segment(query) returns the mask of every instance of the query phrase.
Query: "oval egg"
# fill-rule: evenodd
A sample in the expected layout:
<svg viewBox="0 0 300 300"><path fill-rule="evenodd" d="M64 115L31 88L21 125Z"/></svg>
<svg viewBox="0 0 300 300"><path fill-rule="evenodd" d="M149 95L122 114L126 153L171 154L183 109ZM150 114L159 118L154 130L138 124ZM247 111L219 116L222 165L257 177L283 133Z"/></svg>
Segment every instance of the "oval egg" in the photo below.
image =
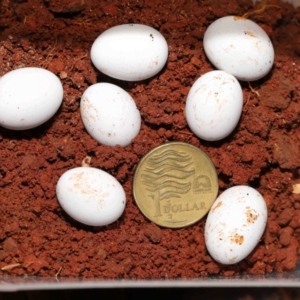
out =
<svg viewBox="0 0 300 300"><path fill-rule="evenodd" d="M114 177L102 170L90 167L78 167L66 171L58 180L56 188L57 199L64 211L74 219L83 224L94 226L102 226L110 224L117 220L122 214L125 208L126 196L123 188L119 182Z"/></svg>
<svg viewBox="0 0 300 300"><path fill-rule="evenodd" d="M115 85L108 83L97 83L87 88L87 90L83 93L80 104L80 109L82 120L87 131L95 140L102 144L110 146L120 145L124 147L130 144L131 140L139 133L141 125L141 116L132 97L123 89Z"/></svg>
<svg viewBox="0 0 300 300"><path fill-rule="evenodd" d="M239 83L234 76L223 71L211 71L201 76L192 86L188 94L186 104L186 109L185 111L187 122L192 132L200 138L209 141L221 140L230 134L235 128L241 116L243 104L243 95L241 87Z"/></svg>
<svg viewBox="0 0 300 300"><path fill-rule="evenodd" d="M63 95L63 88L59 78L49 71L41 68L28 67L14 70L6 74L0 78L0 125L11 130L27 130L38 126L49 120L57 111L62 103Z"/></svg>
<svg viewBox="0 0 300 300"><path fill-rule="evenodd" d="M125 24L113 27L103 32L94 42L91 49L91 59L96 68L103 73L111 77L122 80L131 81L140 81L151 77L157 74L164 66L167 60L168 54L168 46L164 37L155 29L145 25L139 24Z"/></svg>
<svg viewBox="0 0 300 300"><path fill-rule="evenodd" d="M258 25L252 21L245 18L234 16L227 16L217 20L210 25L205 32L203 42L204 50L209 60L217 69L225 71L235 76L238 80L249 81L257 80L267 75L273 66L274 58L274 51L272 43L265 31Z"/></svg>
<svg viewBox="0 0 300 300"><path fill-rule="evenodd" d="M211 256L218 262L224 264L234 264L239 262L245 258L251 253L258 243L265 229L267 221L267 209L266 204L261 194L254 189L248 186L236 186L228 189L219 196L211 208L206 221L205 228L205 241L207 249Z"/></svg>

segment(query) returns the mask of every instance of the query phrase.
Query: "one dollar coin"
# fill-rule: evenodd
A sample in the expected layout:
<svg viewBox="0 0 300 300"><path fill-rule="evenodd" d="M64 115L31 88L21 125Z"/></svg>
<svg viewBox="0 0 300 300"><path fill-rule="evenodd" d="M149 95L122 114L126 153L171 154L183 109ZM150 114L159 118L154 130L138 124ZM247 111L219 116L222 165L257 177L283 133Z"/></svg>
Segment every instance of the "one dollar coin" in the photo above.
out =
<svg viewBox="0 0 300 300"><path fill-rule="evenodd" d="M202 218L210 209L217 196L218 190L218 180L216 170L210 158L202 151L194 146L180 142L172 142L164 144L153 149L142 158L138 165L134 176L133 189L134 197L138 207L146 217L160 226L172 228L181 228L193 224Z"/></svg>

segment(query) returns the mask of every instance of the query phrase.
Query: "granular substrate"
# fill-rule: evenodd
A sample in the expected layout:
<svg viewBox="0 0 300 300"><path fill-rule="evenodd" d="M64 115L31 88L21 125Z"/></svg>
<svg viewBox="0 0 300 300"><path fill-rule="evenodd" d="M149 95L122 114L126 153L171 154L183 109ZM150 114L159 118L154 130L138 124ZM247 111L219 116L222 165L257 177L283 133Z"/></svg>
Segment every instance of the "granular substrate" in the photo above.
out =
<svg viewBox="0 0 300 300"><path fill-rule="evenodd" d="M210 275L264 274L273 271L283 272L294 269L299 256L300 228L300 129L300 25L300 10L280 1L264 1L255 5L249 0L200 1L192 0L161 1L131 0L125 1L109 0L3 0L0 4L0 76L16 68L33 66L45 68L55 73L63 82L64 96L62 107L51 120L36 129L19 132L0 128L0 175L1 201L0 214L0 275L23 275L140 279L169 278L192 278ZM267 203L269 216L266 230L256 249L244 260L236 265L224 266L214 262L205 248L203 233L205 218L190 227L174 230L160 227L145 218L134 203L132 192L133 175L138 162L150 149L169 141L179 141L191 144L206 152L212 160L218 172L220 192L234 185L249 185L261 192ZM268 77L250 84L242 83L244 98L243 114L236 130L227 138L218 142L206 142L197 138L188 128L184 114L185 101L190 87L200 75L213 69L203 51L203 35L208 25L218 18L228 15L246 15L263 28L271 38L276 52L274 67ZM152 26L164 35L169 45L169 57L165 68L156 76L146 81L131 83L112 79L95 70L90 59L90 49L93 42L103 31L113 26L127 23L139 23ZM91 166L105 170L117 178L126 191L127 203L124 214L117 222L102 228L84 226L74 221L60 208L55 195L56 182L61 174L71 168L79 166L87 156L91 157ZM121 86L134 98L142 116L141 132L128 147L109 147L100 145L90 137L84 129L79 110L80 97L86 88L97 82L110 82Z"/></svg>

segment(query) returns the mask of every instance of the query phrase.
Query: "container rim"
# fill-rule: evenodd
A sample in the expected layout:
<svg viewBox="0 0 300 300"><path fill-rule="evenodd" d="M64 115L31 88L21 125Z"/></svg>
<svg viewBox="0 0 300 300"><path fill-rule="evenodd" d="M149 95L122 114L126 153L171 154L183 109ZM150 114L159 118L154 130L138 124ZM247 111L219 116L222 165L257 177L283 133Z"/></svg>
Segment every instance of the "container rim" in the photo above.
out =
<svg viewBox="0 0 300 300"><path fill-rule="evenodd" d="M221 276L213 276L189 279L151 279L147 280L131 279L108 279L108 280L76 278L56 277L48 278L50 277L31 276L23 277L1 276L0 279L0 292L12 292L30 290L50 290L73 289L93 289L126 288L198 288L204 288L215 287L219 288L230 287L300 287L300 262L298 262L296 269L293 271L280 273L276 272L263 275L244 275L227 277Z"/></svg>

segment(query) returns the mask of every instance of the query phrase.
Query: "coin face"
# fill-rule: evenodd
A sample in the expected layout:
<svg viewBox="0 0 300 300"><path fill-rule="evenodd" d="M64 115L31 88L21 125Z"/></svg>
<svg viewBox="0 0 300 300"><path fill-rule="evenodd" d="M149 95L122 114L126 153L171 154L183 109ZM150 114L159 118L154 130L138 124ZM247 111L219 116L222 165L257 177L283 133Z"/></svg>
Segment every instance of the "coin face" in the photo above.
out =
<svg viewBox="0 0 300 300"><path fill-rule="evenodd" d="M193 146L185 143L177 142L173 142L164 144L152 150L144 156L138 165L134 176L133 191L135 200L142 213L150 220L161 226L172 228L178 228L190 225L201 219L209 210L217 196L218 190L218 182L216 170L211 160L204 152Z"/></svg>

